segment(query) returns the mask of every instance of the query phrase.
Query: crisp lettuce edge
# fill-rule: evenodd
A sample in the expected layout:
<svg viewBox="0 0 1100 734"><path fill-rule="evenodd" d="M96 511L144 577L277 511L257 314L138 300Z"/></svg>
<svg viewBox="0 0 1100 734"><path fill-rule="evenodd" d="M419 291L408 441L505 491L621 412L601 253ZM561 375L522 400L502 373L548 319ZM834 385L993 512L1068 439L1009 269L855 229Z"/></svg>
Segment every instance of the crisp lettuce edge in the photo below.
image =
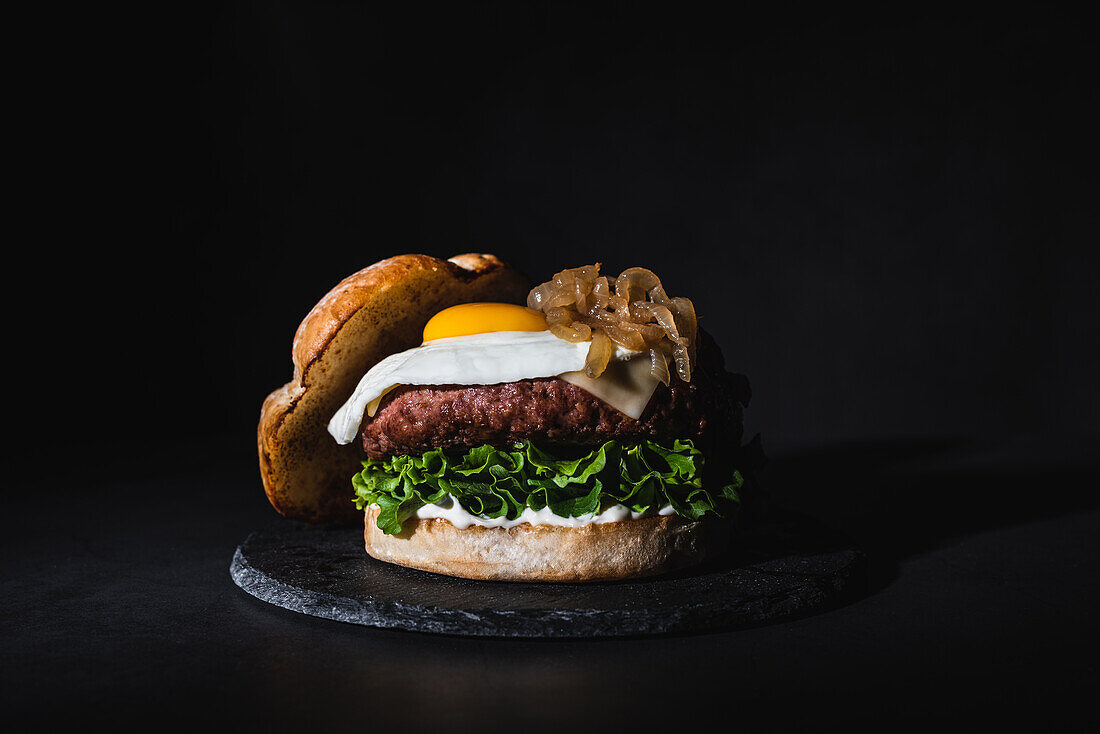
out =
<svg viewBox="0 0 1100 734"><path fill-rule="evenodd" d="M363 469L352 477L355 504L360 511L376 504L380 510L375 524L386 534L399 534L405 521L424 505L435 503L450 495L468 512L485 517L515 519L526 509L548 509L562 517L575 517L598 512L604 504L623 504L635 512L654 511L668 503L677 515L696 520L709 513L719 516L740 504L745 478L739 469L732 470L715 491L703 487L704 454L688 439L676 439L669 445L647 440L627 443L612 439L593 449L544 449L527 440L502 449L486 444L458 452L435 449L418 456L401 455L382 460L364 459Z"/></svg>

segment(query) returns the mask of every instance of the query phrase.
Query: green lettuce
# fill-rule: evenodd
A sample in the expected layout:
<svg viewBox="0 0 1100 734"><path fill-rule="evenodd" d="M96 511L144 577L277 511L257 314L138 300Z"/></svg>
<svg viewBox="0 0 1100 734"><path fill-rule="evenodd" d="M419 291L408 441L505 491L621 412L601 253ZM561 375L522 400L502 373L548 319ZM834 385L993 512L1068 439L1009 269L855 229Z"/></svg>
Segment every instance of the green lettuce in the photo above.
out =
<svg viewBox="0 0 1100 734"><path fill-rule="evenodd" d="M494 518L516 519L527 507L537 511L547 507L556 515L567 517L599 512L603 504L622 504L639 513L670 504L676 514L695 520L708 513L720 514L720 500L739 504L744 478L738 470L716 489L704 489L702 478L704 457L690 440L674 440L671 447L648 441L625 444L612 440L590 451L559 449L552 453L526 441L501 450L485 444L462 453L433 450L418 456L401 455L385 460L365 459L362 470L352 478L356 506L362 510L375 503L380 509L376 525L387 534L399 534L404 521L424 505L439 502L449 494L469 513Z"/></svg>

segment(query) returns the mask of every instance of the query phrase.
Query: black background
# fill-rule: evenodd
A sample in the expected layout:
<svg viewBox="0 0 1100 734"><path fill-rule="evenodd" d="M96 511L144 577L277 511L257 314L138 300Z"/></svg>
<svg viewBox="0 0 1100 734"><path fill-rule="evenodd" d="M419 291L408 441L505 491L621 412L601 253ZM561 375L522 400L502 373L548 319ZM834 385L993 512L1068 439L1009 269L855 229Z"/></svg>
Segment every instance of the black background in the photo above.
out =
<svg viewBox="0 0 1100 734"><path fill-rule="evenodd" d="M7 539L5 579L20 593L6 608L23 711L42 711L50 680L60 681L75 711L129 706L133 720L160 707L267 708L304 721L314 702L337 720L354 698L356 681L431 679L421 690L448 704L508 707L497 695L454 682L473 673L506 696L540 700L531 711L559 722L538 691L595 706L621 671L616 660L645 671L649 697L696 711L730 703L718 696L732 665L761 713L799 699L863 714L1032 712L1057 697L1062 715L1097 677L1084 632L1096 621L1095 448L1099 431L1094 41L1085 23L1039 12L841 18L829 11L769 18L700 8L585 3L380 7L352 4L224 4L66 14L59 37L26 62L26 147L37 165L26 188L49 195L48 213L37 217L36 298L17 313L13 341L38 343L41 323L61 325L36 373L78 377L46 407L20 413L27 486L47 465L78 478L9 499L13 510L49 519L26 524ZM871 552L873 600L890 597L907 560L975 534L1041 520L1078 523L1033 529L1026 548L1005 539L972 551L986 564L970 607L951 607L962 581L931 574L915 594L926 605L913 612L904 600L872 614L873 622L932 622L884 654L871 629L832 632L827 645L801 626L726 643L666 640L649 647L500 645L377 633L369 655L383 655L374 669L355 656L364 632L270 611L241 597L223 574L234 543L258 523L277 520L266 506L254 467L254 428L263 396L290 378L290 337L309 309L339 278L394 253L494 252L538 280L599 260L611 274L637 263L658 271L671 293L691 296L733 369L748 375L754 387L748 431L761 433L773 461L768 480L780 501L816 512L855 535ZM702 692L698 701L668 682L655 660L702 661L685 682ZM90 602L88 589L134 562L133 583ZM1013 583L1047 606L1020 605L997 595ZM877 704L849 709L844 694L873 689ZM164 659L162 688L141 672L149 659ZM1028 677L1031 694L1012 697L1014 676ZM521 691L492 662L518 667ZM922 644L955 642L933 656L916 654ZM969 694L943 682L957 673L970 682ZM871 668L902 683L877 689ZM203 624L223 624L205 640L192 632ZM125 619L144 632L124 645ZM287 680L313 680L287 698Z"/></svg>
<svg viewBox="0 0 1100 734"><path fill-rule="evenodd" d="M95 275L81 303L102 327L87 332L89 352L117 349L131 365L106 430L138 438L148 429L135 415L169 409L180 432L240 433L254 421L261 398L290 377L289 340L307 310L342 277L393 253L493 251L539 282L564 267L601 260L612 274L634 264L652 265L673 293L690 294L735 369L750 376L757 393L749 423L776 448L817 442L934 435L1098 432L1095 304L1096 245L1093 50L1083 27L1067 17L841 19L828 15L780 20L697 11L547 3L386 11L354 4L226 5L129 18L147 31L96 45L97 56L64 69L86 76L92 91L80 165L88 239L77 240L82 276ZM98 362L85 367L114 384L117 365ZM171 410L199 402L215 404L218 410Z"/></svg>

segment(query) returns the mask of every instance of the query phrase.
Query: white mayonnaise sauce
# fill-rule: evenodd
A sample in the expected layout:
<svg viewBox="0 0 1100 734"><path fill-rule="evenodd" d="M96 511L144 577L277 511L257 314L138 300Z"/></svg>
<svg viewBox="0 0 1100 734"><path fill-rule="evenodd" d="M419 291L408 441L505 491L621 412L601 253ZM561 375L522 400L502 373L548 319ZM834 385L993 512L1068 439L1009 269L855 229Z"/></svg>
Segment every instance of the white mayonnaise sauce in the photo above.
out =
<svg viewBox="0 0 1100 734"><path fill-rule="evenodd" d="M449 496L437 504L429 504L420 508L416 513L416 518L440 518L448 521L457 528L464 529L472 526L509 528L526 523L533 525L551 525L567 527L581 527L589 525L616 522L650 516L665 516L674 514L673 508L667 503L656 512L638 513L621 504L604 507L600 513L590 513L576 517L562 517L555 514L547 507L537 511L527 507L516 520L511 520L504 518L488 518L471 514Z"/></svg>

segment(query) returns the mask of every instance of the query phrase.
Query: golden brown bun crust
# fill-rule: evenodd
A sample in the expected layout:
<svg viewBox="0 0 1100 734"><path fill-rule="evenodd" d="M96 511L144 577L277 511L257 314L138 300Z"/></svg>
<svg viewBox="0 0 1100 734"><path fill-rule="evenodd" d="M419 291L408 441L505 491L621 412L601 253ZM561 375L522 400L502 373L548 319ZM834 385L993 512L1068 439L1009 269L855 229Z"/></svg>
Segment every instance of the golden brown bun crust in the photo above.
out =
<svg viewBox="0 0 1100 734"><path fill-rule="evenodd" d="M423 325L438 311L457 304L477 301L524 302L530 284L523 275L490 254L462 254L445 261L425 255L403 255L383 260L346 278L321 299L299 326L292 345L293 380L269 395L263 404L257 434L260 469L267 498L282 515L305 522L358 522L360 513L352 502L351 478L358 469L363 449L354 443L340 447L326 430L328 422L368 369L386 356L421 344Z"/></svg>
<svg viewBox="0 0 1100 734"><path fill-rule="evenodd" d="M365 543L368 554L379 560L431 572L479 580L561 582L606 581L654 575L694 565L724 548L726 537L722 524L707 520L695 521L673 515L590 525L577 528L524 524L505 529L473 526L460 530L445 519L407 519L400 535L385 535L376 525L377 507L365 510Z"/></svg>

